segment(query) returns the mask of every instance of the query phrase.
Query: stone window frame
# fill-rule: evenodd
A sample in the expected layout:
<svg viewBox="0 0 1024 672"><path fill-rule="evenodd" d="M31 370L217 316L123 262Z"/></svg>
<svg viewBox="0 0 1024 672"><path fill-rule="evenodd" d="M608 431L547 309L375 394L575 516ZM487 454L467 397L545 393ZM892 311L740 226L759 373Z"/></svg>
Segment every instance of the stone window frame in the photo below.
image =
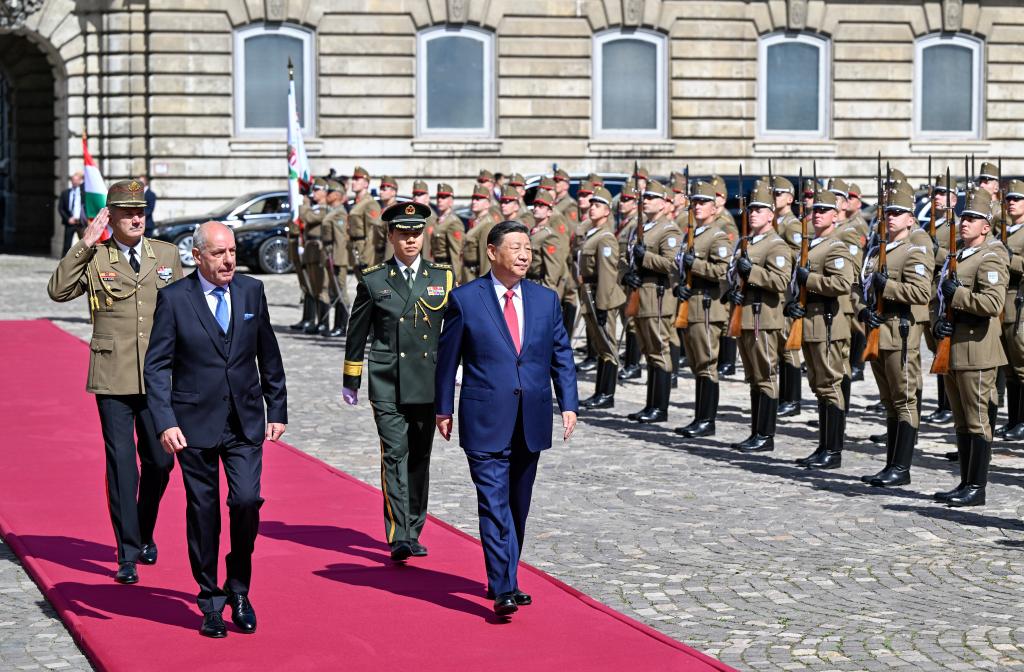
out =
<svg viewBox="0 0 1024 672"><path fill-rule="evenodd" d="M832 41L829 36L819 33L807 31L790 31L782 30L759 36L757 45L756 120L757 136L762 139L827 140L831 138L832 128ZM767 52L770 47L784 42L798 42L818 48L820 53L818 73L819 92L818 109L818 129L813 131L802 131L786 129L776 130L767 128Z"/></svg>
<svg viewBox="0 0 1024 672"><path fill-rule="evenodd" d="M913 81L913 138L921 140L982 140L984 120L982 112L985 108L984 92L985 88L984 74L985 70L985 43L983 39L962 33L936 32L917 37L914 44ZM968 48L972 54L972 128L968 131L932 131L922 129L923 78L922 74L924 49L942 44Z"/></svg>
<svg viewBox="0 0 1024 672"><path fill-rule="evenodd" d="M416 33L415 77L416 97L416 137L422 139L450 138L455 139L494 139L496 135L496 61L495 32L484 28L467 25L442 24L426 27ZM484 66L483 109L484 125L476 128L431 128L427 126L427 46L431 40L452 36L466 37L482 42L484 53Z"/></svg>
<svg viewBox="0 0 1024 672"><path fill-rule="evenodd" d="M287 121L279 127L247 127L245 121L245 43L249 38L268 34L284 35L298 39L302 42L305 65L301 81L296 81L296 87L303 86L303 117L302 133L307 137L315 135L316 121L316 102L317 97L315 88L316 46L315 35L313 31L296 24L272 22L257 22L234 28L233 33L233 53L232 64L234 127L235 137L245 138L277 136L287 132Z"/></svg>
<svg viewBox="0 0 1024 672"><path fill-rule="evenodd" d="M662 32L641 28L616 27L594 33L592 39L592 67L591 78L592 88L591 103L592 137L598 139L633 139L658 140L667 138L669 129L668 118L669 95L668 86L669 71L668 64L668 36ZM605 44L622 39L639 40L653 44L656 49L656 128L648 130L607 128L603 127L602 110L603 82L601 75L603 65L602 48Z"/></svg>

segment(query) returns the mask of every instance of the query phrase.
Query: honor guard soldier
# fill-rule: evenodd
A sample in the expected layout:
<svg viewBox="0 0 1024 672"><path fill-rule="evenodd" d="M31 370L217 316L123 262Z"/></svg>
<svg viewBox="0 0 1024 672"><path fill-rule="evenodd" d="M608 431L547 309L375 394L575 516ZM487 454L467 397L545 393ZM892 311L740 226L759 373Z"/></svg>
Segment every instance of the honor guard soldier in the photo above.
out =
<svg viewBox="0 0 1024 672"><path fill-rule="evenodd" d="M1002 205L999 200L1000 182L1001 178L999 168L997 165L990 162L983 162L981 166L977 180L978 187L986 191L990 196L992 200L991 208L992 216L992 227L993 235L999 235L1002 229L1003 224L1002 217Z"/></svg>
<svg viewBox="0 0 1024 672"><path fill-rule="evenodd" d="M946 392L953 412L961 483L951 491L936 493L934 498L955 507L983 505L991 456L996 370L1007 363L1001 340L1000 314L1004 307L1008 281L1008 256L1005 247L996 239L991 238L991 195L983 190L968 191L959 226L962 249L958 250L955 274L948 271L938 285L941 298L934 327L936 339L950 338L949 373L945 376ZM952 322L947 318L946 311L952 308Z"/></svg>
<svg viewBox="0 0 1024 672"><path fill-rule="evenodd" d="M691 182L690 200L695 214L695 225L692 249L681 248L680 280L675 292L678 299L689 302L689 325L686 331L685 348L689 365L696 380L695 419L688 425L676 428L675 432L689 438L714 435L719 396L719 378L718 359L720 346L729 314L728 308L721 301L732 247L727 232L715 221L718 214L715 187L708 181ZM687 284L687 273L692 281Z"/></svg>
<svg viewBox="0 0 1024 672"><path fill-rule="evenodd" d="M809 468L831 469L841 467L846 415L845 397L842 384L848 362L850 331L841 309L841 297L848 297L854 280L854 263L847 245L835 230L836 198L832 191L820 190L815 194L812 218L815 238L810 242L807 266L796 266L794 275L798 288L806 288L806 303L802 304L799 297L786 305L786 315L803 321L802 353L807 367L809 383L818 400L818 421L819 441L817 449L807 457L797 460L797 464Z"/></svg>
<svg viewBox="0 0 1024 672"><path fill-rule="evenodd" d="M565 170L559 169L554 172L553 177L555 188L555 201L554 208L565 217L573 224L579 221L579 209L576 200L569 194L571 182L569 174Z"/></svg>
<svg viewBox="0 0 1024 672"><path fill-rule="evenodd" d="M344 201L345 190L341 183L334 180L327 180L327 203L329 211L323 222L323 239L326 251L325 260L327 277L326 296L321 298L333 306L333 326L328 326L326 319L321 326L321 334L331 337L339 337L346 334L348 315L346 290L348 270L348 239L347 212Z"/></svg>
<svg viewBox="0 0 1024 672"><path fill-rule="evenodd" d="M516 173L511 176L508 186L514 187L519 196L519 221L529 229L533 227L535 223L534 219L525 202L526 187L525 179L520 173ZM496 223L502 221L502 212L500 208L492 208L492 215ZM486 237L481 248L483 256L486 256Z"/></svg>
<svg viewBox="0 0 1024 672"><path fill-rule="evenodd" d="M366 267L379 264L384 248L384 240L377 241L380 236L379 204L369 193L370 174L363 168L357 166L353 171L350 186L355 195L355 202L349 213L348 220L349 236L352 246L354 268L358 274Z"/></svg>
<svg viewBox="0 0 1024 672"><path fill-rule="evenodd" d="M494 174L490 171L485 169L481 169L476 179L476 183L485 187L488 191L490 201L493 206L497 207L499 201L498 196L499 188L496 188Z"/></svg>
<svg viewBox="0 0 1024 672"><path fill-rule="evenodd" d="M1005 195L1005 202L1008 216L1007 227L1007 245L1009 256L1009 279L1004 307L1002 331L1004 347L1008 358L1007 379L1008 421L1002 432L996 430L996 435L1006 440L1016 441L1024 438L1024 332L1021 328L1022 310L1024 310L1024 293L1021 286L1024 281L1024 180L1014 179L1008 182Z"/></svg>
<svg viewBox="0 0 1024 672"><path fill-rule="evenodd" d="M300 283L305 289L307 300L313 303L310 320L303 332L310 335L318 333L321 324L326 323L329 304L322 299L326 289L326 256L322 239L323 221L330 212L326 203L328 194L326 180L318 177L313 179L310 191L310 203L301 205L299 212L302 227L300 263L297 267Z"/></svg>
<svg viewBox="0 0 1024 672"><path fill-rule="evenodd" d="M504 189L499 201L501 218L501 221L518 221L525 224L524 219L524 212L521 208L521 203L519 195L514 187L509 186ZM553 203L553 194L548 201ZM538 189L536 193L541 194L542 190ZM531 221L535 221L531 214Z"/></svg>
<svg viewBox="0 0 1024 672"><path fill-rule="evenodd" d="M870 228L868 223L864 218L862 213L863 203L861 198L862 192L861 188L855 182L848 185L847 212L847 220L859 230L868 235Z"/></svg>
<svg viewBox="0 0 1024 672"><path fill-rule="evenodd" d="M679 278L676 257L681 248L682 234L667 214L668 192L657 180L649 180L643 195L643 211L646 221L643 225L643 240L634 232L628 254L627 271L624 280L628 287L639 293L639 311L634 319L640 346L648 365L646 407L626 417L632 420L642 423L666 422L671 389L673 365L670 344L678 305L671 289Z"/></svg>
<svg viewBox="0 0 1024 672"><path fill-rule="evenodd" d="M486 238L491 229L499 220L492 216L489 195L485 186L477 184L471 198L470 207L473 214L469 229L466 234L463 249L463 270L461 284L465 284L488 273L490 269L490 261L486 254Z"/></svg>
<svg viewBox="0 0 1024 672"><path fill-rule="evenodd" d="M948 256L949 227L951 223L946 220L947 206L955 210L958 198L955 184L950 190L946 189L946 173L942 172L933 178L932 189L936 223L933 243L935 254L934 266L935 272L930 307L933 318L937 315L939 274ZM922 421L937 424L945 424L954 418L946 393L945 376L937 373L936 377L937 389L937 407L933 412L923 417ZM925 341L931 351L935 353L937 342L934 335L934 318L930 329L925 330ZM952 225L959 226L959 218L954 214Z"/></svg>
<svg viewBox="0 0 1024 672"><path fill-rule="evenodd" d="M687 177L681 173L673 172L671 179L673 217L677 226L684 235L688 226L689 200L686 192L687 186Z"/></svg>
<svg viewBox="0 0 1024 672"><path fill-rule="evenodd" d="M595 187L588 181L583 181L579 186L577 193L579 214L579 219L573 228L570 271L577 286L576 291L578 296L581 290L578 286L578 274L573 269L578 269L579 253L585 236L591 227L588 216L591 196ZM594 345L590 339L590 331L585 331L584 359L576 365L577 372L589 372L597 369L599 364L598 355ZM567 324L567 329L574 327L575 317L574 313L573 318L573 324ZM582 310L586 310L584 305L579 314L583 316Z"/></svg>
<svg viewBox="0 0 1024 672"><path fill-rule="evenodd" d="M752 192L747 206L750 236L745 253L741 251L734 258L732 304L741 308L741 335L739 341L739 351L750 389L752 415L751 434L745 441L732 445L736 449L746 452L773 451L779 396L779 382L775 373L781 348L778 334L784 330L785 320L782 312L786 301L786 292L792 273L792 261L789 245L774 231L775 201L772 187L767 183L759 183Z"/></svg>
<svg viewBox="0 0 1024 672"><path fill-rule="evenodd" d="M598 358L595 394L580 403L583 408L600 409L613 407L618 371L617 316L627 300L619 281L619 247L611 224L611 211L612 195L603 187L596 187L589 200L589 209L586 219L591 226L584 235L579 254L580 291L583 295L584 317L589 341L595 349Z"/></svg>
<svg viewBox="0 0 1024 672"><path fill-rule="evenodd" d="M429 188L426 182L421 180L417 180L413 182L412 197L412 201L427 206L430 210L430 214L427 218L424 230L424 240L429 241L432 237L438 222L437 216L433 208L430 204ZM425 244L422 251L422 255L425 259L432 260L432 256L430 245Z"/></svg>
<svg viewBox="0 0 1024 672"><path fill-rule="evenodd" d="M864 363L862 357L866 342L862 326L857 318L860 307L860 275L863 262L863 256L869 234L866 224L861 228L847 218L848 200L848 184L840 178L833 178L828 181L827 189L836 196L837 211L835 228L838 234L847 244L855 265L854 284L850 296L840 299L843 314L848 323L851 335L850 352L846 375L843 382L844 397L846 401L844 406L848 408L851 391L852 380L863 380Z"/></svg>
<svg viewBox="0 0 1024 672"><path fill-rule="evenodd" d="M800 354L800 350L788 350L784 348L793 319L786 317L785 327L778 331L780 360L779 365L779 391L780 397L778 417L790 417L798 415L801 411L802 380ZM789 179L775 175L773 188L775 197L776 223L776 230L790 248L791 261L794 266L798 263L805 224L793 213L792 206L795 200L795 187ZM787 302L795 297L787 293Z"/></svg>
<svg viewBox="0 0 1024 672"><path fill-rule="evenodd" d="M395 254L387 262L365 269L358 284L346 342L343 383L345 403L356 404L367 340L373 332L368 357L369 396L381 444L381 466L385 536L394 561L403 561L412 556L427 556L427 550L419 541L427 514L430 452L435 429L434 408L434 380L437 343L450 292L456 284L452 267L420 258L426 217L431 213L429 206L417 203L398 203L382 213Z"/></svg>
<svg viewBox="0 0 1024 672"><path fill-rule="evenodd" d="M865 476L860 479L874 486L887 487L909 484L911 462L919 425L919 385L921 378L920 344L923 331L929 328L928 303L931 297L934 257L929 240L914 240L913 231L918 228L914 213L915 200L911 194L900 192L892 194L885 209L887 239L878 244L886 246L885 268L880 268L879 249L873 249L865 263L863 278L870 299L860 311L859 318L868 332L877 329L878 355L870 363L886 413L886 467L874 475ZM880 312L876 301L882 299Z"/></svg>
<svg viewBox="0 0 1024 672"><path fill-rule="evenodd" d="M393 205L397 202L398 185L397 180L390 176L382 176L378 188L378 200L382 211Z"/></svg>
<svg viewBox="0 0 1024 672"><path fill-rule="evenodd" d="M453 189L448 183L438 183L435 194L438 216L438 222L428 242L432 251L431 258L436 262L451 265L457 279L461 277L463 240L465 229L463 222L454 212L453 208L454 202Z"/></svg>
<svg viewBox="0 0 1024 672"><path fill-rule="evenodd" d="M618 197L619 217L619 225L616 235L619 245L619 259L623 260L627 258L628 247L636 229L639 205L635 196L635 183L633 179L628 179L624 185ZM623 317L626 334L625 339L625 348L619 380L628 380L640 378L642 374L640 364L641 352L634 319Z"/></svg>
<svg viewBox="0 0 1024 672"><path fill-rule="evenodd" d="M530 268L526 275L528 279L552 290L561 295L564 290L568 270L565 264L565 249L561 240L551 228L550 219L554 211L554 197L549 191L538 190L533 202L534 226L530 231L530 238L532 253ZM507 188L501 199L503 203L515 195Z"/></svg>
<svg viewBox="0 0 1024 672"><path fill-rule="evenodd" d="M159 506L173 467L173 457L162 449L147 402L143 380L143 370L158 290L183 277L178 249L172 244L145 238L144 187L139 181L128 180L112 183L106 196L107 205L84 230L80 240L64 256L48 282L48 294L53 301L66 302L86 293L93 326L87 392L95 394L105 448L107 502L116 543L118 568L114 578L118 583L131 584L138 582L136 563L156 564L157 554L154 532ZM113 237L100 241L109 221Z"/></svg>
<svg viewBox="0 0 1024 672"><path fill-rule="evenodd" d="M718 175L713 175L710 180L715 192L715 202L717 211L715 220L715 224L724 230L728 235L731 247L739 237L739 231L733 216L727 207L727 187L724 178ZM718 371L720 376L729 376L734 374L737 348L736 340L730 337L723 331L718 353ZM741 190L744 185L740 185Z"/></svg>

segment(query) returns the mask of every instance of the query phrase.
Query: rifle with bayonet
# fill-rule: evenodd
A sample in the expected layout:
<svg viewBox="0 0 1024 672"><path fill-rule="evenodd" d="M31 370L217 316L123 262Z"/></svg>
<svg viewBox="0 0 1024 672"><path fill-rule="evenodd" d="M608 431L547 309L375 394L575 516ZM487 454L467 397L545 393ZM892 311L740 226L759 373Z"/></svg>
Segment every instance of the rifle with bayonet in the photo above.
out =
<svg viewBox="0 0 1024 672"><path fill-rule="evenodd" d="M949 226L948 241L949 245L946 266L946 278L955 278L957 265L957 233L954 221L954 215L952 201L949 194L952 188L949 170L947 166L946 187L946 201L945 216ZM936 345L936 350L930 372L937 375L943 375L949 373L951 340L950 335L941 338ZM945 308L945 319L949 324L953 324L954 314L951 300ZM940 278L940 293L942 280Z"/></svg>
<svg viewBox="0 0 1024 672"><path fill-rule="evenodd" d="M803 187L802 167L798 179L800 183L801 197L799 202L800 208L800 218L802 229L801 249L799 263L800 267L808 265L810 235L808 230L802 191ZM802 346L803 322L804 317L798 317L793 320L784 348L788 351L800 350ZM806 308L808 291L805 284L800 289L797 301L799 306L804 309ZM814 186L817 190L816 177Z"/></svg>
<svg viewBox="0 0 1024 672"><path fill-rule="evenodd" d="M742 164L739 169L739 205L741 212L741 225L740 254L741 258L746 257L749 239L749 222L745 199ZM728 329L728 337L739 338L742 331L742 303L735 303L732 308ZM745 279L739 276L739 294L745 293L747 284Z"/></svg>
<svg viewBox="0 0 1024 672"><path fill-rule="evenodd" d="M934 176L932 173L932 166L931 155L929 155L928 168L929 192L930 211L929 218L929 234L935 244L937 244L936 221L936 216L934 184Z"/></svg>
<svg viewBox="0 0 1024 672"><path fill-rule="evenodd" d="M877 208L878 212L877 227L879 242L878 260L875 273L887 274L887 245L888 227L885 209L886 204L891 201L888 190L883 189L881 177L880 158L880 152L876 170L876 182L879 190ZM863 352L863 361L876 361L879 356L880 329L878 327L872 328L867 325L869 329L865 348ZM880 316L884 313L884 300L881 292L876 292L875 303L875 313ZM887 172L886 185L891 181L891 169L887 162Z"/></svg>
<svg viewBox="0 0 1024 672"><path fill-rule="evenodd" d="M637 206L637 220L633 243L628 249L628 272L635 272L639 270L635 268L635 261L633 250L636 244L643 244L644 227L643 196L639 186L639 175L638 162L635 160L633 173L634 185L634 193ZM639 314L640 292L638 288L631 288L624 313L627 318L633 318Z"/></svg>
<svg viewBox="0 0 1024 672"><path fill-rule="evenodd" d="M685 187L687 198L688 218L686 244L686 251L693 255L694 247L694 230L695 226L694 207L690 189L688 164L684 169ZM679 304L676 319L674 323L675 329L683 329L688 328L689 300L682 300ZM681 277L680 282L684 284L688 289L692 289L692 269L686 269L685 278Z"/></svg>

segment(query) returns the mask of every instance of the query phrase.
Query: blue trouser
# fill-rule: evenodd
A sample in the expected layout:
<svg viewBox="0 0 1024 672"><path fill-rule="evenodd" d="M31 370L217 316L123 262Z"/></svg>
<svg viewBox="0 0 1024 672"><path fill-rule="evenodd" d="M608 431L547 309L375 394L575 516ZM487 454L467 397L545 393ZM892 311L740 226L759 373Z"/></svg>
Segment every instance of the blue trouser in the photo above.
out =
<svg viewBox="0 0 1024 672"><path fill-rule="evenodd" d="M539 454L526 449L521 420L517 424L510 446L499 452L483 452L466 450L470 470L477 492L480 532L489 587L497 596L518 589L517 567L524 540L526 521L529 511Z"/></svg>

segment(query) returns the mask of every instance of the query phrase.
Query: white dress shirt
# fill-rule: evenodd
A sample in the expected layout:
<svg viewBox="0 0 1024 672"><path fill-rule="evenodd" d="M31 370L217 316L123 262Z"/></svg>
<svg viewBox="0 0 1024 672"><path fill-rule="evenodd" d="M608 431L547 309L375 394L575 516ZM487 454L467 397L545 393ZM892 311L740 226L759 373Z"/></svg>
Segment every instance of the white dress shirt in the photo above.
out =
<svg viewBox="0 0 1024 672"><path fill-rule="evenodd" d="M140 238L138 243L135 246L131 247L122 243L115 238L114 241L120 250L125 260L130 263L130 255L129 250L134 249L136 254L136 257L141 267L143 247L142 239Z"/></svg>
<svg viewBox="0 0 1024 672"><path fill-rule="evenodd" d="M73 218L83 219L82 206L82 187L72 187L70 194L69 210ZM80 220L79 225L83 224Z"/></svg>
<svg viewBox="0 0 1024 672"><path fill-rule="evenodd" d="M216 309L218 302L218 298L212 291L219 286L210 282L197 270L198 277L209 308L216 321ZM227 305L228 315L228 322L230 325L231 319L231 304L230 285L224 287L225 290L224 299Z"/></svg>
<svg viewBox="0 0 1024 672"><path fill-rule="evenodd" d="M511 289L514 293L512 301L517 317L520 347L522 346L523 340L525 322L524 322L523 299L521 282L517 282ZM491 274L492 284L498 300L500 312L504 315L505 301L505 295L508 289Z"/></svg>
<svg viewBox="0 0 1024 672"><path fill-rule="evenodd" d="M396 255L394 258L399 270L399 273L402 279L405 280L405 268L411 268L413 275L413 283L420 268L421 258L418 254L411 265L412 266L406 266Z"/></svg>

